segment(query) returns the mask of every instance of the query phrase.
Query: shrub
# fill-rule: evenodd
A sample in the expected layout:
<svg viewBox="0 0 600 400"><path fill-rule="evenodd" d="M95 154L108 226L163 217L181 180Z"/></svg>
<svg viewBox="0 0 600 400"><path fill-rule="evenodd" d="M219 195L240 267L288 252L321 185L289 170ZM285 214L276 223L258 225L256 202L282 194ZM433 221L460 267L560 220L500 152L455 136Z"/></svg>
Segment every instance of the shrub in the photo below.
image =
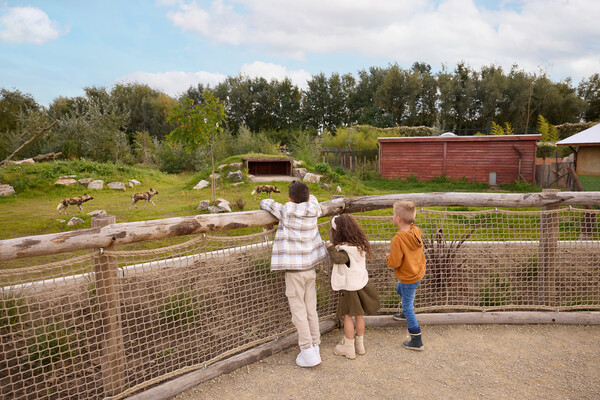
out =
<svg viewBox="0 0 600 400"><path fill-rule="evenodd" d="M331 173L331 166L327 163L321 162L323 163L318 163L315 167L315 169L318 173L323 174L327 174Z"/></svg>

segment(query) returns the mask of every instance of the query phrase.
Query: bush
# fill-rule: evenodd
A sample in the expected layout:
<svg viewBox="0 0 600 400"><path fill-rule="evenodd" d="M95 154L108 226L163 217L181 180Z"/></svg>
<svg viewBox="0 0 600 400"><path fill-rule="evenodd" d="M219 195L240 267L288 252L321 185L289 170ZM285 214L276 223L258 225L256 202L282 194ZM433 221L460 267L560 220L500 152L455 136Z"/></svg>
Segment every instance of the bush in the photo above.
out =
<svg viewBox="0 0 600 400"><path fill-rule="evenodd" d="M323 174L327 174L331 173L331 166L327 163L321 162L323 163L318 163L315 167L315 169L318 173Z"/></svg>

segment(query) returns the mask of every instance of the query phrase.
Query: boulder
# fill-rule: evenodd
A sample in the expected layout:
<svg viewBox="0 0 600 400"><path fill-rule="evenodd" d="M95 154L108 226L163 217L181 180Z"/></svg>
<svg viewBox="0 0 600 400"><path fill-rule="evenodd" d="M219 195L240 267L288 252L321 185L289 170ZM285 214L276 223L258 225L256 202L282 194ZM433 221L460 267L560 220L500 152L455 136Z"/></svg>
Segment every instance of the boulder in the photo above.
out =
<svg viewBox="0 0 600 400"><path fill-rule="evenodd" d="M114 190L121 190L125 191L126 189L126 187L124 183L122 182L112 182L108 184L107 183L107 187Z"/></svg>
<svg viewBox="0 0 600 400"><path fill-rule="evenodd" d="M94 217L99 216L103 216L107 215L107 212L104 210L93 210L95 211L88 212L87 215L90 216Z"/></svg>
<svg viewBox="0 0 600 400"><path fill-rule="evenodd" d="M219 207L228 212L230 212L232 211L230 205L230 204L227 200L219 198L215 200L215 206Z"/></svg>
<svg viewBox="0 0 600 400"><path fill-rule="evenodd" d="M303 161L301 160L293 160L292 163L293 168L295 168L301 165L303 165Z"/></svg>
<svg viewBox="0 0 600 400"><path fill-rule="evenodd" d="M238 170L230 172L227 175L227 179L231 179L242 180L242 174L241 170Z"/></svg>
<svg viewBox="0 0 600 400"><path fill-rule="evenodd" d="M93 180L93 178L82 178L77 181L79 184L85 187L87 187Z"/></svg>
<svg viewBox="0 0 600 400"><path fill-rule="evenodd" d="M321 182L320 187L325 190L329 190L330 188L330 186L326 183L322 183Z"/></svg>
<svg viewBox="0 0 600 400"><path fill-rule="evenodd" d="M202 200L199 204L197 208L197 210L204 210L208 209L209 205L210 205L210 201L208 200Z"/></svg>
<svg viewBox="0 0 600 400"><path fill-rule="evenodd" d="M336 187L336 191L339 193L343 192L342 191L341 187L339 185Z"/></svg>
<svg viewBox="0 0 600 400"><path fill-rule="evenodd" d="M226 211L222 208L217 206L210 206L209 205L208 210L211 214L222 213Z"/></svg>
<svg viewBox="0 0 600 400"><path fill-rule="evenodd" d="M312 183L316 183L320 182L322 175L312 173L308 173L304 176L303 181Z"/></svg>
<svg viewBox="0 0 600 400"><path fill-rule="evenodd" d="M307 169L305 168L293 168L292 171L292 175L294 176L302 179L307 173Z"/></svg>
<svg viewBox="0 0 600 400"><path fill-rule="evenodd" d="M210 182L209 182L205 180L201 180L198 184L193 187L193 189L197 190L205 188L209 186L210 186Z"/></svg>
<svg viewBox="0 0 600 400"><path fill-rule="evenodd" d="M70 178L60 178L53 184L58 185L69 186L75 184L79 182L74 179Z"/></svg>
<svg viewBox="0 0 600 400"><path fill-rule="evenodd" d="M94 180L88 184L87 189L102 190L103 188L104 183L103 180Z"/></svg>
<svg viewBox="0 0 600 400"><path fill-rule="evenodd" d="M83 219L76 217L72 217L67 223L68 226L74 226L79 225L84 223Z"/></svg>
<svg viewBox="0 0 600 400"><path fill-rule="evenodd" d="M245 185L245 182L234 182L236 183L232 183L232 187L233 186Z"/></svg>
<svg viewBox="0 0 600 400"><path fill-rule="evenodd" d="M14 189L11 185L5 184L0 184L0 196L10 196L15 194L15 190Z"/></svg>
<svg viewBox="0 0 600 400"><path fill-rule="evenodd" d="M142 183L134 179L130 179L129 182L130 183L131 183L136 186L141 184Z"/></svg>
<svg viewBox="0 0 600 400"><path fill-rule="evenodd" d="M243 164L242 162L235 162L237 163L233 163L229 164L229 167L232 168L242 168Z"/></svg>
<svg viewBox="0 0 600 400"><path fill-rule="evenodd" d="M227 166L227 164L221 164L216 168L219 170L220 170Z"/></svg>
<svg viewBox="0 0 600 400"><path fill-rule="evenodd" d="M76 178L76 175L68 175L64 176L60 176L59 179L65 179L74 178L72 179Z"/></svg>

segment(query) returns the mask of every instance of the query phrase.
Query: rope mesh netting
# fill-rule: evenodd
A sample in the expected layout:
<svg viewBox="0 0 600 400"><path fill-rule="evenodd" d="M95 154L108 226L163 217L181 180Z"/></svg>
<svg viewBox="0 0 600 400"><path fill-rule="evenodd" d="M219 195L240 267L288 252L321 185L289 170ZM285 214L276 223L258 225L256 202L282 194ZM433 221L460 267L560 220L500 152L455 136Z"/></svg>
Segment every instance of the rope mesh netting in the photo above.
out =
<svg viewBox="0 0 600 400"><path fill-rule="evenodd" d="M235 237L199 235L185 243L159 249L134 251L100 250L78 257L40 266L0 271L0 395L3 399L66 398L121 398L169 378L204 367L232 355L294 331L285 294L284 273L269 271L273 231ZM416 293L415 310L419 312L482 310L600 310L600 219L598 210L562 209L549 211L504 211L450 212L423 210L417 214L417 223L423 231L428 271ZM379 292L383 314L398 310L399 297L394 290L396 280L392 271L385 266L385 257L396 229L390 217L358 216L359 221L372 243L374 259L368 261L369 277ZM330 263L317 266L318 313L321 318L333 318L337 305L337 295L330 287ZM319 226L324 240L329 239L329 222Z"/></svg>

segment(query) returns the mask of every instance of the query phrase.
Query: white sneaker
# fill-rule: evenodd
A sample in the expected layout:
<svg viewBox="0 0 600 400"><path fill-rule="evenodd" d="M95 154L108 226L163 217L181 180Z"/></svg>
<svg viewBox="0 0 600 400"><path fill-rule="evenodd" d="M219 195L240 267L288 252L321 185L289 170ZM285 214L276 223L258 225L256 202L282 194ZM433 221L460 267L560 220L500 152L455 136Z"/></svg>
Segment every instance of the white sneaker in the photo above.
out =
<svg viewBox="0 0 600 400"><path fill-rule="evenodd" d="M319 365L322 361L320 354L320 348L318 344L313 345L313 347L315 350L316 355L318 360Z"/></svg>
<svg viewBox="0 0 600 400"><path fill-rule="evenodd" d="M311 347L306 349L302 349L296 359L296 364L301 367L313 367L321 363L321 359L319 354L314 347Z"/></svg>

